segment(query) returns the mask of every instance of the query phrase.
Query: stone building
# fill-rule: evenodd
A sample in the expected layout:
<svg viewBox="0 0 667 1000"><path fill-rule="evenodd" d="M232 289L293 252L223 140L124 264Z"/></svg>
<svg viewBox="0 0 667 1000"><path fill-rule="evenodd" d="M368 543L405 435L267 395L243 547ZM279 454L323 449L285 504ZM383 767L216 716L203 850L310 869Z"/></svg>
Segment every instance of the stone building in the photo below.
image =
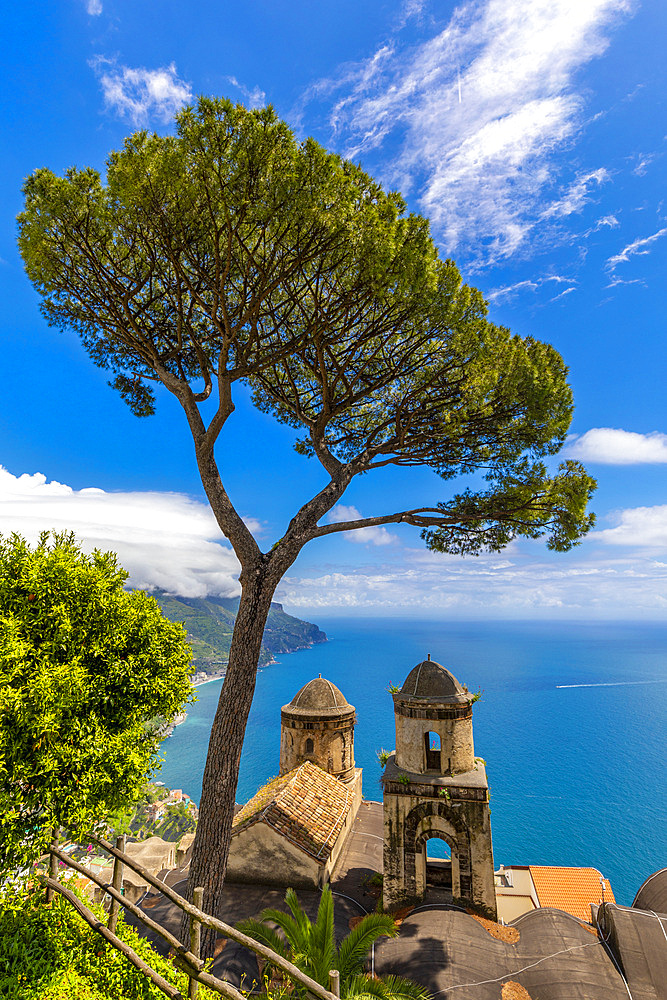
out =
<svg viewBox="0 0 667 1000"><path fill-rule="evenodd" d="M243 806L234 818L227 876L230 881L299 888L322 888L328 882L356 816L360 802L361 786L343 783L310 761L304 761L298 767L264 785L250 801Z"/></svg>
<svg viewBox="0 0 667 1000"><path fill-rule="evenodd" d="M384 856L383 903L388 910L421 902L430 886L444 899L448 898L469 905L496 919L496 903L487 780L483 760L474 756L472 728L473 695L445 668L429 658L412 669L400 691L393 694L396 731L396 749L387 761L383 776ZM427 842L435 837L448 843L452 861L427 862Z"/></svg>
<svg viewBox="0 0 667 1000"><path fill-rule="evenodd" d="M356 718L354 707L348 704L345 698L338 688L320 675L303 686L289 703L281 708L280 776L286 774L303 761L310 760L331 775L347 783L354 783L357 775L354 762L354 729Z"/></svg>
<svg viewBox="0 0 667 1000"><path fill-rule="evenodd" d="M280 775L266 784L234 816L227 875L229 881L268 884L287 887L320 888L329 880L358 812L362 791L362 771L354 764L354 739L355 711L335 685L320 676L307 683L281 711Z"/></svg>

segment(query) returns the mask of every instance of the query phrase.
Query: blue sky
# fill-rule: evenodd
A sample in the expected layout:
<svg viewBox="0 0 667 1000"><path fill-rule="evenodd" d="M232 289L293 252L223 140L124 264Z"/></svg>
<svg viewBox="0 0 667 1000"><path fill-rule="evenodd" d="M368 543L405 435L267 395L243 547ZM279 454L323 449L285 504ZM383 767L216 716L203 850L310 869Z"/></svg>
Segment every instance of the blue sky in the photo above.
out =
<svg viewBox="0 0 667 1000"><path fill-rule="evenodd" d="M104 167L105 157L137 126L165 131L175 110L200 93L224 95L252 106L271 102L301 137L311 135L403 192L411 209L429 216L437 244L488 297L493 320L555 344L570 368L576 408L567 454L583 459L599 482L596 529L576 551L554 557L539 543L512 544L503 554L466 560L426 553L414 528L373 529L310 543L277 594L295 610L454 616L664 618L667 611L667 420L665 414L665 251L667 247L665 69L666 6L649 0L476 0L458 3L338 0L183 5L172 0L71 0L14 6L5 13L0 204L0 276L4 377L0 408L0 530L34 537L40 528L73 528L89 547L116 548L134 583L194 595L235 592L236 565L203 500L187 430L175 403L160 397L157 416L139 421L111 391L74 338L46 328L17 253L15 222L23 177L42 165L61 173L68 165ZM323 482L319 469L292 451L292 432L253 410L244 396L218 447L225 483L264 547L270 547L296 508ZM427 470L384 470L351 486L343 504L367 515L388 512L398 498L410 505L446 499L446 485Z"/></svg>

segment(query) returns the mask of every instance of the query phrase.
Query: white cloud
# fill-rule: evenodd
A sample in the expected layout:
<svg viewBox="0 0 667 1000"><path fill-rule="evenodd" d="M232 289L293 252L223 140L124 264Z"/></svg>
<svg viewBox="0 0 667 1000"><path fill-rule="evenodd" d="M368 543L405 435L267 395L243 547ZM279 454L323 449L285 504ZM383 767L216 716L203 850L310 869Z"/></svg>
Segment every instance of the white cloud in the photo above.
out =
<svg viewBox="0 0 667 1000"><path fill-rule="evenodd" d="M552 298L549 302L554 302L570 294L576 290L575 286L570 286Z"/></svg>
<svg viewBox="0 0 667 1000"><path fill-rule="evenodd" d="M521 292L528 291L535 292L544 285L551 282L555 282L556 284L571 283L574 279L569 278L558 275L550 275L548 276L538 277L533 280L524 280L510 285L492 289L486 296L487 300L492 304L513 299ZM567 290L574 290L574 286Z"/></svg>
<svg viewBox="0 0 667 1000"><path fill-rule="evenodd" d="M623 510L616 515L617 524L611 528L595 532L595 539L609 545L630 546L659 549L663 550L667 549L667 504L650 507L640 507ZM665 564L655 564L659 566Z"/></svg>
<svg viewBox="0 0 667 1000"><path fill-rule="evenodd" d="M547 218L558 216L562 217L581 212L586 204L590 199L590 192L594 185L598 187L609 180L609 174L603 167L576 179L562 198L552 203L543 211L543 216Z"/></svg>
<svg viewBox="0 0 667 1000"><path fill-rule="evenodd" d="M575 439L569 439L566 450L569 456L586 462L617 465L650 464L660 464L667 463L667 435L656 431L644 434L611 428L593 428Z"/></svg>
<svg viewBox="0 0 667 1000"><path fill-rule="evenodd" d="M617 218L612 214L610 214L599 219L596 224L595 229L596 231L604 227L610 228L617 228L620 224Z"/></svg>
<svg viewBox="0 0 667 1000"><path fill-rule="evenodd" d="M349 541L359 544L370 544L376 546L382 546L392 544L397 541L397 536L393 535L383 526L372 526L344 532L343 536ZM330 511L328 517L328 523L337 523L362 519L362 515L356 507L339 504Z"/></svg>
<svg viewBox="0 0 667 1000"><path fill-rule="evenodd" d="M638 238L626 246L620 253L609 258L607 262L607 266L612 273L619 264L628 262L630 258L636 255L643 256L652 252L646 247L651 247L653 243L667 234L667 227L666 227L645 238Z"/></svg>
<svg viewBox="0 0 667 1000"><path fill-rule="evenodd" d="M40 473L15 477L0 465L0 534L8 535L15 531L33 543L42 530L73 531L87 552L96 548L117 551L120 563L130 574L130 586L150 589L160 587L170 592L192 597L207 595L233 596L240 592L238 581L239 565L229 545L222 541L219 528L207 504L178 493L140 492L109 492L96 488L75 490L64 484L49 481ZM258 525L249 519L249 527L254 531Z"/></svg>
<svg viewBox="0 0 667 1000"><path fill-rule="evenodd" d="M249 89L238 81L236 77L232 76L228 76L224 78L242 93L246 100L248 107L254 108L263 106L266 102L266 94L259 86Z"/></svg>
<svg viewBox="0 0 667 1000"><path fill-rule="evenodd" d="M101 14L103 9L101 0L87 0L86 5L86 9L88 14L92 16L97 16Z"/></svg>
<svg viewBox="0 0 667 1000"><path fill-rule="evenodd" d="M310 90L309 98L341 90L330 119L348 156L356 158L391 141L393 169L387 180L406 191L417 188L422 210L430 217L448 252L467 248L472 254L483 240L485 259L493 261L514 254L543 214L544 194L555 181L554 154L581 126L582 95L576 90L576 75L585 64L604 52L612 23L635 4L630 0L495 0L469 0L456 7L446 27L434 37L408 48L391 39L362 64L343 67L337 80L322 81ZM576 180L568 195L552 207L554 217L581 210L592 183L601 183L607 176L602 168Z"/></svg>
<svg viewBox="0 0 667 1000"><path fill-rule="evenodd" d="M175 64L151 70L142 67L134 68L116 64L109 60L99 57L89 63L99 75L106 108L122 117L130 119L137 126L145 125L153 117L167 122L185 104L192 99L192 86L178 77Z"/></svg>
<svg viewBox="0 0 667 1000"><path fill-rule="evenodd" d="M612 556L607 546L595 548L590 542L568 554L549 557L538 542L513 546L510 559L488 554L472 560L445 556L414 548L401 551L401 560L377 566L330 566L322 571L286 577L279 588L279 599L292 608L369 609L390 611L398 609L464 618L542 618L554 615L565 618L656 617L667 611L667 563L628 551ZM663 539L667 534L667 513L663 525ZM622 545L625 541L602 538Z"/></svg>

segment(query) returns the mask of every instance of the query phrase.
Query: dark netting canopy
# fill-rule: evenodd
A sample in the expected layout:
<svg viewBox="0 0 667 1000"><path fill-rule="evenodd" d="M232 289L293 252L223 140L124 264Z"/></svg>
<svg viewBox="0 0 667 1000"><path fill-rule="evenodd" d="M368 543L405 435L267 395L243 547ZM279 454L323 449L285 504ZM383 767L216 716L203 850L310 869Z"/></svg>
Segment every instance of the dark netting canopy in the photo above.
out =
<svg viewBox="0 0 667 1000"><path fill-rule="evenodd" d="M651 911L605 903L598 912L599 929L626 977L633 1000L667 1000L667 916Z"/></svg>
<svg viewBox="0 0 667 1000"><path fill-rule="evenodd" d="M525 914L508 926L519 930L519 941L509 943L496 939L473 917L456 909L417 908L402 921L399 938L381 940L375 947L375 970L378 975L397 973L421 983L441 1000L499 1000L503 983L509 980L522 985L533 1000L629 1000L625 984L611 957L593 927L559 910L544 908Z"/></svg>

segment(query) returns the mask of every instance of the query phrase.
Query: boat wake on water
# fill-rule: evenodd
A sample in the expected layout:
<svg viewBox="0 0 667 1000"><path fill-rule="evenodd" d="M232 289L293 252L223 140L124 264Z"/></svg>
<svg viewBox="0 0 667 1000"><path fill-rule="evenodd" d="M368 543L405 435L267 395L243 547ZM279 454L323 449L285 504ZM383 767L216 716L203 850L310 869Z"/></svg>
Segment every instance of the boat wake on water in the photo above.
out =
<svg viewBox="0 0 667 1000"><path fill-rule="evenodd" d="M655 680L643 680L631 681L609 682L588 683L566 684L555 685L557 689L570 688L606 687L615 686L637 685L656 684L667 683L667 679L657 679Z"/></svg>

